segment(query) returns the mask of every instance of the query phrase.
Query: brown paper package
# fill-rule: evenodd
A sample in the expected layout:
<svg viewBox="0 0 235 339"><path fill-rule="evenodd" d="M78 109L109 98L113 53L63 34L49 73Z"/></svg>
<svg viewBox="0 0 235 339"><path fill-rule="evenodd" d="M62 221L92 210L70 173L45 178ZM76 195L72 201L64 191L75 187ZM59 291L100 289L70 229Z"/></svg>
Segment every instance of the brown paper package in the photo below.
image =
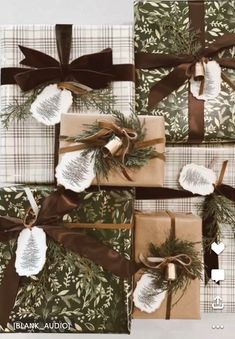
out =
<svg viewBox="0 0 235 339"><path fill-rule="evenodd" d="M135 257L136 261L139 261L139 254L142 253L146 256L148 253L148 247L151 242L157 245L162 244L170 234L171 220L167 212L158 212L156 213L136 213L135 220ZM171 309L171 319L200 319L200 283L199 278L191 281L181 300ZM201 218L192 214L174 213L175 217L176 233L176 238L196 242L195 246L199 253L201 252L202 230L202 225ZM133 317L137 319L164 319L166 314L166 298L159 309L152 313L143 312L134 307ZM173 297L172 304L181 296L182 291L178 291ZM139 271L136 275L135 280L138 281L141 276Z"/></svg>
<svg viewBox="0 0 235 339"><path fill-rule="evenodd" d="M137 170L128 169L128 173L133 181L128 181L121 172L114 171L110 172L108 179L100 178L100 185L113 186L142 186L155 187L163 185L164 177L164 160L157 158L153 158L145 166ZM60 134L64 136L73 137L78 135L87 128L83 125L94 123L96 120L109 121L113 121L113 117L111 115L91 114L77 114L68 113L62 114L61 123L61 129ZM164 119L163 117L149 116L139 116L140 121L145 123L143 128L146 128L146 140L158 138L165 138ZM155 150L161 153L165 152L165 143L155 145ZM66 146L73 145L75 144L67 141L60 141L60 147L64 147ZM92 184L97 185L96 180Z"/></svg>

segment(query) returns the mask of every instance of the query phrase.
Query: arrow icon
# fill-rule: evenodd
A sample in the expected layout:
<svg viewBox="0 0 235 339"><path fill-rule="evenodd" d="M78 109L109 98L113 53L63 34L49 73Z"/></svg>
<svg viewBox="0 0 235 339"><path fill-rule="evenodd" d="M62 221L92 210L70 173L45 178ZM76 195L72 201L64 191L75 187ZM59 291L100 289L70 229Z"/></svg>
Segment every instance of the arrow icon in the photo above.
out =
<svg viewBox="0 0 235 339"><path fill-rule="evenodd" d="M216 296L213 301L214 301L212 304L212 308L215 310L222 310L224 308L224 304L222 302L222 298L220 296Z"/></svg>

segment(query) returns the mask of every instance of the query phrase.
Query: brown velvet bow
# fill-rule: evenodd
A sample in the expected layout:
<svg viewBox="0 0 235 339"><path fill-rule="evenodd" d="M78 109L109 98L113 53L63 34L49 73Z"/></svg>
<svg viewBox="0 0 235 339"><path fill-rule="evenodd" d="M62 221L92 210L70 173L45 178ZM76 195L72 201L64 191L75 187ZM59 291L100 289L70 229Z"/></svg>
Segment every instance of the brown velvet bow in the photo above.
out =
<svg viewBox="0 0 235 339"><path fill-rule="evenodd" d="M62 220L63 216L78 206L79 202L78 195L72 191L66 190L61 190L54 192L44 200L36 220L31 225L31 227L35 226L42 227L49 237L63 246L67 249L73 251L78 254L91 260L98 265L101 265L104 269L109 271L122 278L129 278L136 270L135 264L114 250L110 248L94 238L83 233L75 229L64 227ZM13 309L20 282L20 278L15 269L15 255L10 260L4 272L4 277L0 285L0 324L5 327L9 319L10 314ZM16 239L25 226L24 220L7 216L0 216L0 242L6 242L12 239Z"/></svg>
<svg viewBox="0 0 235 339"><path fill-rule="evenodd" d="M134 81L134 69L133 65L129 64L113 65L112 56L112 50L109 48L97 53L82 56L69 63L72 38L72 25L56 25L55 28L57 48L59 61L44 53L33 49L22 46L18 46L26 58L19 63L30 68L9 67L11 68L2 68L1 73L1 84L18 84L23 91L31 90L46 83L65 81L75 81L94 89L101 89L107 87L108 83L112 81Z"/></svg>
<svg viewBox="0 0 235 339"><path fill-rule="evenodd" d="M197 55L178 55L151 53L138 52L135 57L136 68L145 69L154 69L162 67L175 67L171 72L161 80L151 87L148 100L148 106L150 110L162 100L185 83L194 72L195 63L206 58L207 59L212 59L218 62L222 67L235 69L235 58L218 58L217 55L222 50L235 46L235 33L228 33L218 38L212 43L205 47L204 26L204 5L203 1L188 1L189 9L189 16L192 30L200 30L200 37L202 48L198 51ZM203 140L204 134L204 101L195 99L190 92L189 94L189 142L199 142ZM235 86L223 73L221 78L225 81L235 90Z"/></svg>

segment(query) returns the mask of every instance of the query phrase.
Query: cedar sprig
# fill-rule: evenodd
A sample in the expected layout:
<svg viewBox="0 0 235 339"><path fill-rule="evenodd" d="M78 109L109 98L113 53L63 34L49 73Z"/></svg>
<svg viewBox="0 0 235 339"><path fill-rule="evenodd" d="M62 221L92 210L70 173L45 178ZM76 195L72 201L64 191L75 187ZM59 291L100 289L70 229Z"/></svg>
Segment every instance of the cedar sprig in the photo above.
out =
<svg viewBox="0 0 235 339"><path fill-rule="evenodd" d="M165 36L168 38L168 42L173 42L170 44L171 48L169 51L170 54L182 55L189 54L196 55L201 47L200 38L200 30L194 30L187 25L182 21L184 20L182 15L180 11L175 12L173 16L166 16L162 17L160 21L156 22L156 18L155 21L159 30L161 36ZM150 17L154 18L155 14L150 12Z"/></svg>
<svg viewBox="0 0 235 339"><path fill-rule="evenodd" d="M73 104L76 110L81 110L81 112L84 108L85 110L96 109L99 113L106 114L110 112L113 108L114 105L116 101L115 97L112 93L110 88L106 88L106 89L87 91L83 91L79 94L75 93L73 93Z"/></svg>
<svg viewBox="0 0 235 339"><path fill-rule="evenodd" d="M22 100L19 101L19 100L15 98L12 103L3 108L2 112L0 113L0 117L2 124L5 129L9 129L10 123L14 120L18 122L26 119L31 115L30 110L32 104L35 100L37 96L42 90L42 88L40 89L36 89L26 94L27 93L22 93Z"/></svg>
<svg viewBox="0 0 235 339"><path fill-rule="evenodd" d="M192 261L191 265L187 267L190 273L190 274L179 265L178 266L176 262L176 269L177 277L175 281L167 282L165 273L165 269L148 269L148 271L154 278L153 284L156 289L162 289L175 294L178 290L182 290L182 293L178 300L171 306L174 306L182 297L185 291L190 283L192 279L202 279L203 266L202 262L200 258L200 254L195 248L196 243L184 240L176 239L178 238L173 239L170 237L168 237L165 242L158 246L150 243L149 250L149 257L159 257L164 258L180 254L184 254L189 256Z"/></svg>
<svg viewBox="0 0 235 339"><path fill-rule="evenodd" d="M226 197L213 193L205 198L202 208L202 212L203 224L207 237L204 237L204 247L210 247L213 242L220 240L221 236L221 224L228 224L232 226L233 230L235 230L235 209L231 207L231 202Z"/></svg>
<svg viewBox="0 0 235 339"><path fill-rule="evenodd" d="M103 146L92 144L83 152L84 157L88 152L93 152L93 157L95 157L95 171L98 182L100 177L104 177L107 179L110 171L119 171L124 168L140 168L149 162L148 161L154 157L158 157L160 155L155 151L154 147L148 147L141 149L135 149L134 147L130 147L130 149L126 155L123 163L120 156L112 155L111 154L105 157L103 153ZM137 138L136 142L144 140L146 135L146 130L144 127L144 123L142 124L139 119L136 113L132 112L129 116L125 116L120 112L116 110L112 110L112 114L114 118L114 122L121 128L129 128L134 130L137 134ZM84 124L84 130L76 137L63 138L68 141L79 142L83 139L93 135L100 130L97 120L92 124ZM105 141L106 143L115 136L113 132Z"/></svg>

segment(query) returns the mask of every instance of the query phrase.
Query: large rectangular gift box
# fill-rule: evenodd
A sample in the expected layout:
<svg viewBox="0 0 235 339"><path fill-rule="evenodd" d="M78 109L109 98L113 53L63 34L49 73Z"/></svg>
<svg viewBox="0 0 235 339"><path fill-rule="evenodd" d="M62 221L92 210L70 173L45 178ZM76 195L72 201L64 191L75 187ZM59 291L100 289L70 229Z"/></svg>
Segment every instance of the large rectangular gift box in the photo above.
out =
<svg viewBox="0 0 235 339"><path fill-rule="evenodd" d="M165 117L167 142L213 142L218 141L227 142L235 139L235 127L234 112L235 104L234 83L235 75L234 68L235 62L234 55L235 33L233 17L234 16L235 1L166 1L162 0L154 1L135 1L135 40L136 66L138 70L138 84L136 88L136 110L141 114L163 115ZM214 94L210 91L218 87L221 80L220 71L206 69L205 77L202 81L203 73L198 74L204 94L212 95L207 101L197 99L190 93L188 79L194 72L195 63L206 59L220 64L222 71L221 91ZM211 73L214 77L212 80Z"/></svg>
<svg viewBox="0 0 235 339"><path fill-rule="evenodd" d="M104 177L99 178L99 185L116 186L150 186L154 187L163 185L164 177L164 169L165 157L164 153L165 147L164 119L160 117L141 116L143 117L139 117L140 123L146 133L144 141L157 140L161 141L153 145L155 151L158 152L159 156L149 160L145 165L140 168L127 168L127 172L131 179L131 181L126 178L120 170L112 170L108 176L108 178ZM66 140L65 138L72 138L77 137L89 128L93 124L97 122L115 122L113 115L82 115L84 114L77 115L68 113L66 114L62 114L61 125L61 129L60 133L62 138L60 142L60 148L68 149L79 144L80 143L74 144L74 140ZM94 180L93 184L97 184L97 180ZM60 157L64 157L62 153Z"/></svg>
<svg viewBox="0 0 235 339"><path fill-rule="evenodd" d="M15 121L10 124L7 131L1 123L0 128L0 133L1 137L0 146L0 182L5 183L53 183L54 177L54 158L55 126L47 126L38 122L33 118L29 117L24 121ZM108 48L112 49L112 59L113 65L134 64L133 29L131 25L73 25L72 30L72 40L70 54L70 61L82 56L99 52ZM7 26L1 26L0 30L1 68L18 67L26 68L19 63L25 58L18 45L34 49L47 54L59 61L55 31L55 25L11 25ZM111 82L106 93L110 100L105 99L105 95L101 96L106 102L103 106L107 105L107 101L112 102L113 96L116 102L111 106L125 114L129 114L134 104L134 81L116 81ZM1 85L1 112L3 113L5 109L16 102L23 103L33 92L22 92L18 85ZM77 100L71 111L97 113L97 108L100 104L98 95L96 108L92 108L92 99L94 102L94 97L90 99L90 103ZM30 102L24 107L28 110ZM92 65L92 67L100 67L99 62L98 65Z"/></svg>
<svg viewBox="0 0 235 339"><path fill-rule="evenodd" d="M207 166L212 166L218 176L220 172L223 161L228 160L227 169L225 173L223 183L235 187L235 145L218 145L190 146L176 145L166 147L166 166L164 186L179 189L180 187L178 179L182 167L190 163ZM225 270L225 275L226 279L218 284L210 280L205 287L204 282L201 282L201 312L210 313L216 313L220 312L227 313L235 313L234 274L235 274L234 267L235 248L234 243L234 233L233 228L229 225L223 224L221 227L221 239L225 246L226 250L219 255L219 267ZM193 213L199 215L202 213L202 206L204 199L203 197L196 197L192 198L166 199L136 201L135 207L139 210L148 210L153 212L165 210L173 210L182 213ZM219 311L212 308L213 299L218 295L222 297L224 308ZM231 208L235 208L234 203L230 203Z"/></svg>
<svg viewBox="0 0 235 339"><path fill-rule="evenodd" d="M6 328L0 327L0 332L32 332L103 333L129 333L132 309L130 297L132 290L132 277L125 278L112 273L90 259L86 254L80 255L53 240L47 233L47 245L46 262L41 272L37 275L19 278L19 286ZM73 231L72 238L67 237L67 242L71 244L78 231L85 240L74 246L83 247L86 237L90 237L87 246L91 246L89 252L95 260L101 260L101 256L105 256L104 245L110 249L109 257L103 257L103 261L117 267L117 253L122 256L119 265L132 258L133 212L133 205L134 193L133 189L120 189L107 191L85 192L77 196L81 205L64 216L63 220L69 232ZM24 219L30 205L24 186L6 187L0 189L0 207L1 217L9 216L13 218ZM3 242L4 237L3 226L10 228L10 222L18 219L10 219L9 223L1 223L0 235L2 239L0 243L0 293L4 293L1 287L7 274L17 274L7 269L16 249L16 238ZM44 200L54 189L46 186L29 187L39 207ZM8 281L6 288L4 300L7 306L7 298L13 293L17 279ZM3 300L0 298L0 324L6 316L7 307L1 308ZM58 208L58 203L53 209L49 203L50 212L44 209L44 213L54 213ZM100 249L94 247L94 241L99 241ZM59 237L59 241L63 238L66 227ZM48 221L45 231L49 229L50 225ZM57 231L51 228L52 235ZM66 204L68 199L60 202Z"/></svg>
<svg viewBox="0 0 235 339"><path fill-rule="evenodd" d="M193 243L200 257L201 242L202 238L201 229L201 220L198 216L189 214L162 212L152 213L140 212L135 215L135 256L137 263L141 253L144 257L148 256L150 242L151 244L159 246L164 242L171 232L172 222L172 218L174 219L175 235L175 239L185 240ZM166 296L159 309L151 313L149 313L142 311L136 307L134 309L134 318L147 319L166 318L168 312L169 319L200 319L200 282L198 278L190 281L187 287L183 287L175 293L172 294L172 299L170 305L168 305L168 296ZM140 270L136 275L136 280L138 281L142 274Z"/></svg>

